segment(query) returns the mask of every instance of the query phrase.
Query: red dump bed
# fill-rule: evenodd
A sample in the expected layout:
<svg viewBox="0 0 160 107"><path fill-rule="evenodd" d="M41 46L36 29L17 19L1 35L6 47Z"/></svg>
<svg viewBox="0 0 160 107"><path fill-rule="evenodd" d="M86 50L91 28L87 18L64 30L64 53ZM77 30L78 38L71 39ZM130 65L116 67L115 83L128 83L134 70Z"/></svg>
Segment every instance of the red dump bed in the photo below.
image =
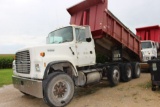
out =
<svg viewBox="0 0 160 107"><path fill-rule="evenodd" d="M137 36L141 37L141 40L152 40L157 42L160 43L160 26L158 25L154 25L156 26L150 26L138 28L136 28L137 34Z"/></svg>
<svg viewBox="0 0 160 107"><path fill-rule="evenodd" d="M70 24L79 25L89 25L91 28L92 33L94 40L95 38L95 43L97 46L98 48L96 49L105 54L109 54L107 55L110 56L110 53L113 47L118 46L116 47L120 46L125 49L124 56L129 57L126 59L130 59L140 60L141 58L141 54L140 50L141 48L140 43L140 39L133 33L121 22L109 11L107 7L108 3L108 0L86 0L82 2L67 9L67 10L71 16ZM102 52L102 48L106 48L103 50Z"/></svg>

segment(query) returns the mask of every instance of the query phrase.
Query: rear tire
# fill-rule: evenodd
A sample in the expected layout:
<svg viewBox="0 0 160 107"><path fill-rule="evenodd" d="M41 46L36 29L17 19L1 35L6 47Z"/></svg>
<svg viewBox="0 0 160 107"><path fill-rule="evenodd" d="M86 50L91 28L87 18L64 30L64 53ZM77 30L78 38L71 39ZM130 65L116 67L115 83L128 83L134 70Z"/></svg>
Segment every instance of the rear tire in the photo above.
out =
<svg viewBox="0 0 160 107"><path fill-rule="evenodd" d="M108 77L110 84L112 87L118 85L120 80L120 71L118 66L111 66L111 68L109 70Z"/></svg>
<svg viewBox="0 0 160 107"><path fill-rule="evenodd" d="M74 93L74 83L71 77L65 73L61 72L55 72L51 74L46 78L48 79L44 80L43 84L44 96L44 100L48 105L52 107L52 106L61 107L66 105L70 102L73 97Z"/></svg>
<svg viewBox="0 0 160 107"><path fill-rule="evenodd" d="M122 78L121 77L122 81L127 82L131 80L132 78L132 67L130 63L127 63L123 65Z"/></svg>
<svg viewBox="0 0 160 107"><path fill-rule="evenodd" d="M139 78L141 73L141 71L140 64L138 62L134 62L133 64L132 62L132 77L135 78Z"/></svg>

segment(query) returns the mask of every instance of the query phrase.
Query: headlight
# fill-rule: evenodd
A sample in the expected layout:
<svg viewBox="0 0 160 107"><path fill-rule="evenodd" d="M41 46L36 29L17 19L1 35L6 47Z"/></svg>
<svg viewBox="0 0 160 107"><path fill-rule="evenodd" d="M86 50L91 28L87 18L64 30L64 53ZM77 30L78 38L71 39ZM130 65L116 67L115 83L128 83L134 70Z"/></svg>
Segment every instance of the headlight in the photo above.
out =
<svg viewBox="0 0 160 107"><path fill-rule="evenodd" d="M35 67L36 71L40 71L40 67L39 64L35 64Z"/></svg>

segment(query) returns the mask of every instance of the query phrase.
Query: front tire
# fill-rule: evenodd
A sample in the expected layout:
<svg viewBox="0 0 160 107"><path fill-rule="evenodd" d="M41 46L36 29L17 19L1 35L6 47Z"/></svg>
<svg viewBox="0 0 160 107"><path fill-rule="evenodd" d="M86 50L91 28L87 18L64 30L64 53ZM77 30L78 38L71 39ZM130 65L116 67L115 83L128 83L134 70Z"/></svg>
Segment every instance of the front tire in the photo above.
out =
<svg viewBox="0 0 160 107"><path fill-rule="evenodd" d="M61 72L55 72L51 74L47 77L46 81L45 79L43 84L44 94L44 100L49 106L54 107L52 106L61 107L67 105L71 100L73 98L74 92L74 85L73 81L71 77L65 73Z"/></svg>

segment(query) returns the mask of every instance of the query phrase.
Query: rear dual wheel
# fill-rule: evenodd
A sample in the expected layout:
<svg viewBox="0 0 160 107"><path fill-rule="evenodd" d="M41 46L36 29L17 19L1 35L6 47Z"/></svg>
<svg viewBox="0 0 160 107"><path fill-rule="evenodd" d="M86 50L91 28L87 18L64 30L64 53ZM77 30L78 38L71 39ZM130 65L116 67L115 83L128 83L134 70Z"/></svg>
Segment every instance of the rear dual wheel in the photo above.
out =
<svg viewBox="0 0 160 107"><path fill-rule="evenodd" d="M132 62L132 67L133 71L132 76L134 78L139 78L141 73L141 71L140 64L138 62L134 62L133 64Z"/></svg>
<svg viewBox="0 0 160 107"><path fill-rule="evenodd" d="M120 77L122 81L127 82L131 80L133 76L133 78L138 78L140 77L141 69L140 71L140 66L138 62L134 62L136 63L120 63L119 66L115 65L110 67L108 74L108 78L111 86L115 86L118 85L118 84L120 80Z"/></svg>
<svg viewBox="0 0 160 107"><path fill-rule="evenodd" d="M131 80L133 78L139 78L141 73L140 64L138 62L135 62L131 63L127 63L121 64L121 73L122 75L121 80L125 82L127 82Z"/></svg>
<svg viewBox="0 0 160 107"><path fill-rule="evenodd" d="M108 78L111 86L115 86L119 84L120 78L120 71L118 66L111 66L108 73Z"/></svg>
<svg viewBox="0 0 160 107"><path fill-rule="evenodd" d="M127 82L131 80L132 78L132 67L130 63L126 63L120 66L122 66L121 69L122 67L121 71L122 70L121 72L122 76L121 77L122 81Z"/></svg>

